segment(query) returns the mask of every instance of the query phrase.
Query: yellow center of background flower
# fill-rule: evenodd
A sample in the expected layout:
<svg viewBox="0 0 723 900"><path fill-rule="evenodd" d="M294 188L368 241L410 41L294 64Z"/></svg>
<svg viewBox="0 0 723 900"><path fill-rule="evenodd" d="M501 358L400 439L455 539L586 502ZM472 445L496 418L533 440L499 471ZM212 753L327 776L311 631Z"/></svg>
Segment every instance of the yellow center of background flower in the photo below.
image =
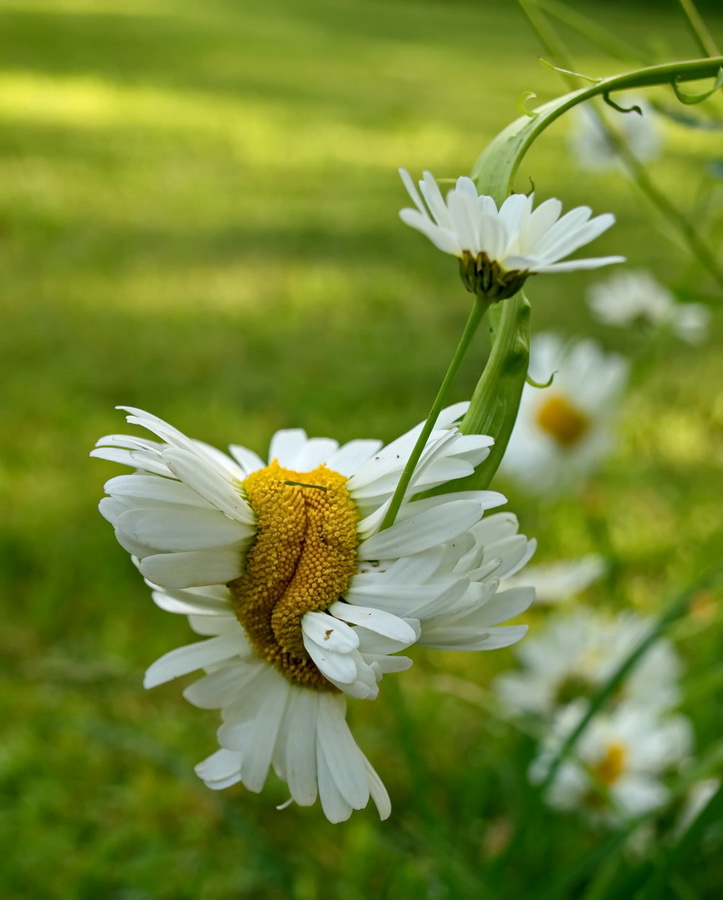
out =
<svg viewBox="0 0 723 900"><path fill-rule="evenodd" d="M326 610L344 592L357 568L357 527L359 515L346 487L347 478L322 465L310 472L301 473L282 468L275 459L269 466L248 476L243 483L243 489L257 519L256 541L247 555L244 574L229 583L235 613L257 653L293 682L323 690L336 690L317 669L303 645L301 619L306 612Z"/></svg>
<svg viewBox="0 0 723 900"><path fill-rule="evenodd" d="M627 754L626 748L621 743L611 743L606 747L604 756L595 764L591 768L591 772L599 781L608 786L614 784L622 774L625 769Z"/></svg>
<svg viewBox="0 0 723 900"><path fill-rule="evenodd" d="M539 427L564 447L569 448L575 445L588 431L590 424L589 418L571 404L567 398L560 394L552 394L539 405L536 415L536 422Z"/></svg>

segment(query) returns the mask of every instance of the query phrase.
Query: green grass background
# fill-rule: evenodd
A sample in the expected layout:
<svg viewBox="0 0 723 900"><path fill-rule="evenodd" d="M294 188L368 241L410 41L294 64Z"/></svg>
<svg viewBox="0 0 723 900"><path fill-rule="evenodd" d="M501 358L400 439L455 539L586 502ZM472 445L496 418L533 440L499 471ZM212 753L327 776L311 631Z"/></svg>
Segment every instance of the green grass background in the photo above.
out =
<svg viewBox="0 0 723 900"><path fill-rule="evenodd" d="M160 612L95 508L105 480L121 470L86 455L99 435L126 430L115 404L139 405L219 447L237 441L263 453L276 428L301 425L314 435L392 437L424 417L466 317L468 302L451 261L398 221L397 210L407 202L395 168L453 176L467 171L485 143L517 114L517 98L530 89L544 99L564 90L555 73L538 65L539 47L514 3L356 0L5 0L0 9L0 347L2 658L0 777L0 896L129 900L192 898L434 898L631 897L666 855L661 843L633 862L616 852L573 872L606 837L543 807L524 779L533 744L493 717L487 706L489 680L514 659L510 652L477 655L425 654L372 704L351 703L354 734L390 789L395 812L385 825L368 809L341 826L327 824L318 808L275 811L285 789L272 779L258 798L239 787L214 795L196 779L191 766L213 750L216 716L185 705L177 683L145 693L141 673L159 655L192 639L185 620ZM592 602L657 613L669 597L721 558L720 500L723 403L719 318L700 350L673 343L654 355L623 411L619 444L584 505L572 498L541 508L503 483L526 532L539 538L541 561L598 550L590 509L605 523L618 559L616 590L593 589ZM618 224L595 243L595 254L621 253L686 294L716 299L713 282L661 228L628 179L583 173L568 159L565 121L552 128L523 164L517 187L578 204L615 212ZM714 752L720 729L720 612L707 594L672 634L687 661L686 704L701 752ZM593 272L530 281L535 328L597 334L607 346L634 350L633 339L593 326L582 299ZM622 36L671 58L697 55L673 1L648 8L613 2L586 7ZM716 151L716 134L667 125L666 155L651 172L676 203L695 215L703 169ZM723 875L716 846L694 845L660 894L690 900L714 896ZM573 42L579 69L601 75L622 69L589 46ZM464 367L452 399L469 397L487 351L481 340Z"/></svg>

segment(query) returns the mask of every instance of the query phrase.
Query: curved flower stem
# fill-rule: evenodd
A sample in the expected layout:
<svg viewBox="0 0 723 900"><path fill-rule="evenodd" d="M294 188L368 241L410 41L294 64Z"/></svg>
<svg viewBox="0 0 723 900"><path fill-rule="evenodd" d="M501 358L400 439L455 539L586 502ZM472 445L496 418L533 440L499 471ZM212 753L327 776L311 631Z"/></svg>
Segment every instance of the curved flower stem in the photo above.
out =
<svg viewBox="0 0 723 900"><path fill-rule="evenodd" d="M594 84L577 90L543 104L532 111L533 115L523 115L509 125L495 137L479 157L473 168L472 175L480 190L494 197L497 202L503 202L510 192L515 175L524 156L536 138L550 125L567 111L579 103L597 96L602 96L621 90L646 87L716 77L723 63L723 57L715 57L682 61L647 67L603 79Z"/></svg>
<svg viewBox="0 0 723 900"><path fill-rule="evenodd" d="M394 522L415 469L438 417L445 404L449 390L472 340L490 304L484 297L476 295L473 306L456 350L419 437L406 464L391 500L390 506L379 530L389 528Z"/></svg>
<svg viewBox="0 0 723 900"><path fill-rule="evenodd" d="M651 204L671 222L703 267L723 286L723 273L711 251L699 235L697 230L684 214L655 186L646 169L629 149L625 143L614 131L596 109L593 109L598 122L640 189L647 197ZM525 0L517 0L542 44L558 63L568 70L574 70L575 66L555 31L537 10L536 5ZM686 0L681 0L692 28L696 10L694 5ZM561 75L571 89L578 87L578 79L569 72L561 71ZM713 55L717 52L711 38L707 43L701 36L702 51ZM699 23L704 32L704 26L698 15Z"/></svg>

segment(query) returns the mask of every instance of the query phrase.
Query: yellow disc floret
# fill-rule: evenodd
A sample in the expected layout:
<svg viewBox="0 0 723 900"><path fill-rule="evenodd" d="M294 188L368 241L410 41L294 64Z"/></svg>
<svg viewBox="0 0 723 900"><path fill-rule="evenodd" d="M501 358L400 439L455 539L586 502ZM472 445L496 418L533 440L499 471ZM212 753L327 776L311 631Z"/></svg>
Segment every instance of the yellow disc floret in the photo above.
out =
<svg viewBox="0 0 723 900"><path fill-rule="evenodd" d="M300 473L282 468L275 459L270 465L248 476L241 486L256 517L256 541L247 554L244 574L228 584L235 612L256 652L293 682L325 690L335 690L314 665L303 644L300 620L307 611L324 611L346 590L357 567L356 553L358 544L357 527L359 515L346 487L346 477L322 465L310 472Z"/></svg>
<svg viewBox="0 0 723 900"><path fill-rule="evenodd" d="M605 785L609 786L615 783L625 771L627 759L627 751L625 746L616 742L612 742L606 746L605 751L601 759L591 767L592 774L601 782Z"/></svg>
<svg viewBox="0 0 723 900"><path fill-rule="evenodd" d="M557 443L566 448L572 448L587 432L591 423L588 417L574 406L565 396L553 393L542 402L536 412L536 421L538 426L552 437Z"/></svg>

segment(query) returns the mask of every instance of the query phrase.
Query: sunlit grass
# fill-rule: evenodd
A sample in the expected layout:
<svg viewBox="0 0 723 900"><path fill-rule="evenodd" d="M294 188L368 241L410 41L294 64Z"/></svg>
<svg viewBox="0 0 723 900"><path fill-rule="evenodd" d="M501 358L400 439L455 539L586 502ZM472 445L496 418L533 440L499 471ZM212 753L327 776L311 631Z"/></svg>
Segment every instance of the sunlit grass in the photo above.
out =
<svg viewBox="0 0 723 900"><path fill-rule="evenodd" d="M514 654L418 654L414 670L399 681L410 723L401 725L392 689L373 704L350 704L355 734L391 789L393 820L380 827L371 810L334 829L317 809L274 811L287 795L273 779L260 798L238 789L215 796L196 779L191 766L213 749L216 715L188 708L175 684L144 694L141 673L156 656L191 639L186 623L151 606L147 590L95 509L105 480L118 468L86 457L97 436L124 429L116 403L142 405L218 446L237 441L264 453L274 429L295 425L344 440L368 434L389 439L424 416L468 310L452 263L399 223L397 209L407 203L395 167L450 176L467 170L486 142L517 113L517 99L530 88L544 98L562 90L513 4L277 0L261 5L188 0L37 0L4 4L0 16L0 227L2 427L0 553L5 614L0 644L8 665L1 701L9 733L0 753L0 837L7 848L0 889L6 897L212 898L529 897L600 842L571 818L544 812L525 782L532 743L494 717L488 685ZM591 518L603 516L621 565L618 593L594 586L589 601L657 614L666 598L720 558L719 499L723 403L718 320L707 344L698 349L672 343L651 364L623 410L619 443L590 495L540 507L504 484L525 531L540 538L540 559L573 557L598 549ZM619 223L594 245L596 254L620 252L680 288L713 296L711 281L679 246L658 231L628 180L578 172L567 157L564 122L541 141L518 178L522 190L533 176L538 193L615 212ZM715 740L715 667L720 619L705 596L674 634L687 661L699 745ZM582 298L592 275L531 280L535 328L587 333L631 353L633 340L593 326ZM717 136L669 124L665 154L652 173L686 211ZM656 26L680 56L694 52L672 9L656 10ZM647 40L650 13L614 3L613 23ZM482 341L464 368L453 399L469 396L486 351ZM615 70L587 48L580 48L580 68L597 74ZM709 858L681 898L717 883ZM535 627L546 617L539 610L526 618Z"/></svg>

